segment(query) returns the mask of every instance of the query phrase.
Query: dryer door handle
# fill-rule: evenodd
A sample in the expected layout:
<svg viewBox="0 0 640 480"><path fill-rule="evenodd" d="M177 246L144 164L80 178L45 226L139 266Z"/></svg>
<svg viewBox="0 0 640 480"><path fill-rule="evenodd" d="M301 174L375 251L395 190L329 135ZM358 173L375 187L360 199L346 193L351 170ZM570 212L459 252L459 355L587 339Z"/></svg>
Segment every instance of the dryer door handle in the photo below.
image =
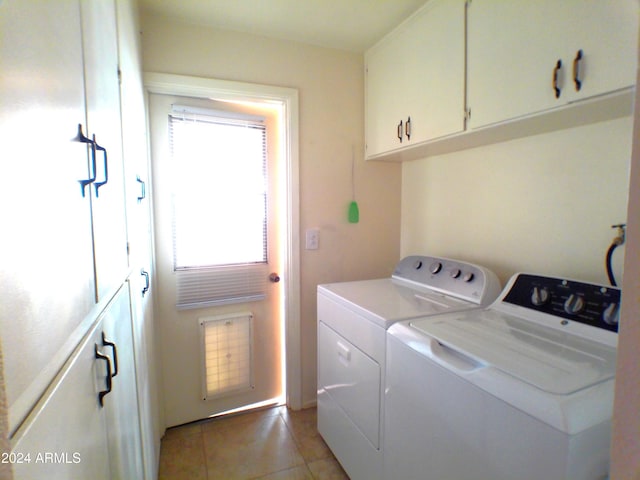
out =
<svg viewBox="0 0 640 480"><path fill-rule="evenodd" d="M342 342L338 341L336 342L337 346L337 352L340 362L344 364L345 366L349 364L351 360L351 350L345 345Z"/></svg>

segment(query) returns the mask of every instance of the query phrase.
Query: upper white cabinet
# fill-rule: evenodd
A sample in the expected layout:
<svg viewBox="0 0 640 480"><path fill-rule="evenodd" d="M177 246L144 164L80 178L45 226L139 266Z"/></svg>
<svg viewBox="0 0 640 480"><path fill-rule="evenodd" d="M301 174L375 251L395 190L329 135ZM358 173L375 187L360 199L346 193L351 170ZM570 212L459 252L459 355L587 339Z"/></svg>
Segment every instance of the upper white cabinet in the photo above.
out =
<svg viewBox="0 0 640 480"><path fill-rule="evenodd" d="M469 128L474 129L543 112L587 99L622 90L635 84L638 19L638 2L634 0L567 0L559 2L555 0L512 0L508 1L486 0L472 0L469 4L467 34L468 49L467 68L468 107L470 111Z"/></svg>
<svg viewBox="0 0 640 480"><path fill-rule="evenodd" d="M410 160L614 118L631 115L637 58L639 4L637 0L430 0L420 10L385 37L365 54L365 117L366 159Z"/></svg>
<svg viewBox="0 0 640 480"><path fill-rule="evenodd" d="M432 0L365 54L366 108L365 114L366 130L366 156L370 159L379 157L391 152L411 148L424 142L464 131L465 31L465 0Z"/></svg>

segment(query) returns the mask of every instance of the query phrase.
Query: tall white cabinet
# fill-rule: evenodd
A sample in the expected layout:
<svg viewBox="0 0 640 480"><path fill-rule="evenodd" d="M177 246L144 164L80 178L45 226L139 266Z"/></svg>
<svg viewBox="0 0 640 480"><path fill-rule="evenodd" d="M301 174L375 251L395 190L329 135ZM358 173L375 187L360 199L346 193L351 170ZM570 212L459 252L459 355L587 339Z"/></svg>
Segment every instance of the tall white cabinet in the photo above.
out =
<svg viewBox="0 0 640 480"><path fill-rule="evenodd" d="M144 97L141 79L138 17L136 0L49 0L45 2L6 0L0 1L0 63L3 69L0 78L0 158L0 198L3 204L3 234L0 238L0 331L4 368L4 385L8 406L8 433L12 446L14 478L156 478L159 452L160 427L153 325L151 307L153 270L148 193L143 182L148 178ZM38 454L50 453L52 458L37 458Z"/></svg>
<svg viewBox="0 0 640 480"><path fill-rule="evenodd" d="M86 145L72 141L80 124L86 134L86 117L80 7L77 1L26 2L11 0L0 3L0 61L2 68L0 79L0 155L3 160L0 166L0 197L3 207L3 233L0 237L1 259L0 266L0 329L2 337L10 428L14 429L25 416L81 337L84 332L78 332L95 303L91 193L82 196L79 180L89 178L90 154Z"/></svg>
<svg viewBox="0 0 640 480"><path fill-rule="evenodd" d="M130 276L133 320L133 336L136 371L136 382L140 412L140 419L145 479L149 480L157 478L160 447L160 439L164 431L160 405L159 373L154 366L159 365L155 341L156 335L153 312L153 298L155 294L153 283L154 269L152 239L151 177L147 147L148 143L146 119L146 106L142 78L141 41L136 3L129 0L116 0L118 19L119 51L121 78L121 102L122 136L124 155L128 232L131 272Z"/></svg>

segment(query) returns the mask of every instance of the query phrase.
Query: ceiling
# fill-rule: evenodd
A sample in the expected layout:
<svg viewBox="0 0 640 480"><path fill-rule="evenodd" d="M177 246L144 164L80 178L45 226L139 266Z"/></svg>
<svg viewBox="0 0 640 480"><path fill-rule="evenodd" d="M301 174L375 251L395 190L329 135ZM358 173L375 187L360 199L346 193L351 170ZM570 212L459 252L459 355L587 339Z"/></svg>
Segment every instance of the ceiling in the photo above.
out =
<svg viewBox="0 0 640 480"><path fill-rule="evenodd" d="M249 33L257 35L305 43L355 52L362 53L383 36L424 4L426 0L140 0L143 15L148 14L164 15L189 23Z"/></svg>

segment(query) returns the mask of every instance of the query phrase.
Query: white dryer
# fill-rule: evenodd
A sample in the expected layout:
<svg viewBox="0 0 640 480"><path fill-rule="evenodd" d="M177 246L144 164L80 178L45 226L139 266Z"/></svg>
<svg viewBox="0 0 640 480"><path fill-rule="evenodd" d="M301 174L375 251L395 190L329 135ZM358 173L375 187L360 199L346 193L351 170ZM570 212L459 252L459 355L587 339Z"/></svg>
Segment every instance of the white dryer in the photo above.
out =
<svg viewBox="0 0 640 480"><path fill-rule="evenodd" d="M511 279L498 300L486 309L412 320L396 324L388 330L384 451L384 476L390 479L455 480L601 480L607 477L616 360L617 330L620 291L616 288L536 275L518 274Z"/></svg>
<svg viewBox="0 0 640 480"><path fill-rule="evenodd" d="M386 331L393 323L411 318L479 308L492 302L501 291L496 275L485 268L461 261L425 256L409 256L399 262L391 278L318 285L318 430L352 480L371 480L383 478L382 461L386 335Z"/></svg>

